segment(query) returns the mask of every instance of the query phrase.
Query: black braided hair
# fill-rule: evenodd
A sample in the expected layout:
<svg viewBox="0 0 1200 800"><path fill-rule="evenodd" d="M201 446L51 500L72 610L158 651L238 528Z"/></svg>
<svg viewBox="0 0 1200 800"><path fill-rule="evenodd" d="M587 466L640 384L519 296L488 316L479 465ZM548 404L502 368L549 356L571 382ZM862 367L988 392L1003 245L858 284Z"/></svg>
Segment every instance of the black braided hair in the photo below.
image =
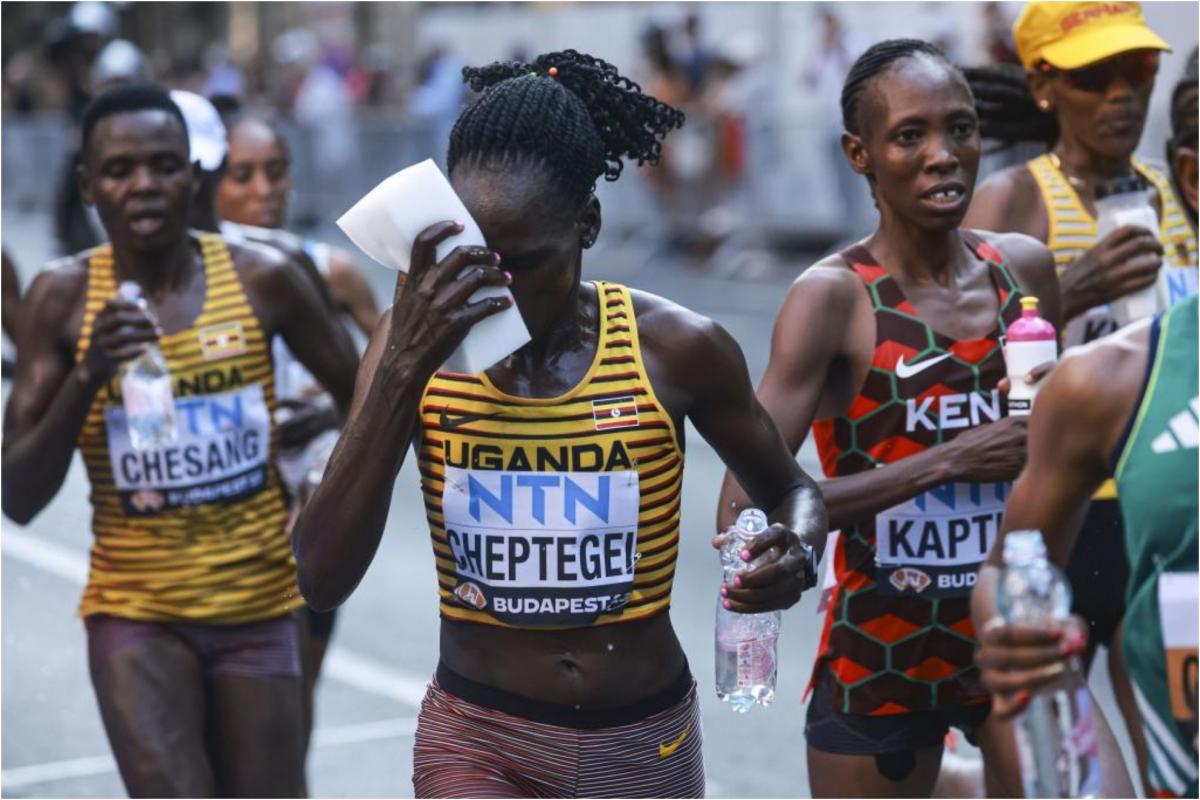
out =
<svg viewBox="0 0 1200 800"><path fill-rule="evenodd" d="M1048 148L1059 139L1060 128L1055 114L1043 112L1038 106L1027 81L1025 72L1020 66L1008 64L966 68L964 72L972 91L983 137L999 143L1001 149L1027 142L1042 143Z"/></svg>
<svg viewBox="0 0 1200 800"><path fill-rule="evenodd" d="M614 66L598 58L570 50L539 55L532 63L496 62L479 68L463 68L464 81L482 95L461 113L451 133L447 161L451 174L459 164L531 159L550 170L570 200L582 204L592 193L600 176L614 182L623 170L623 159L636 159L637 165L658 163L663 136L684 123L683 113L642 92L638 84L620 75Z"/></svg>
<svg viewBox="0 0 1200 800"><path fill-rule="evenodd" d="M961 72L938 47L926 41L915 39L891 39L874 44L858 57L849 70L842 89L841 97L842 121L845 130L856 135L860 134L859 108L861 99L867 87L874 78L890 69L894 64L902 59L923 55L931 57L944 63L957 74L961 76Z"/></svg>

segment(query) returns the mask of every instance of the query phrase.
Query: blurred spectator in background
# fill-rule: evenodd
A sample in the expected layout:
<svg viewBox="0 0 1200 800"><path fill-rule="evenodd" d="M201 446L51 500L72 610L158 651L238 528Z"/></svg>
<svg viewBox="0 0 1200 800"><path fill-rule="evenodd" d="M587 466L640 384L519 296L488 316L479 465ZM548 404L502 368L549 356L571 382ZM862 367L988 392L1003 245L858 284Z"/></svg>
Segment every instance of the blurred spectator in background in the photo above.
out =
<svg viewBox="0 0 1200 800"><path fill-rule="evenodd" d="M824 155L836 180L836 191L841 200L843 218L837 232L843 237L853 237L868 230L872 213L872 203L866 182L854 173L843 153L841 141L843 131L840 101L842 86L852 64L868 45L864 38L848 30L831 5L821 5L817 12L820 29L820 37L816 47L811 49L805 63L804 78L809 88L817 95L819 102L818 117L825 122L824 140L825 144Z"/></svg>
<svg viewBox="0 0 1200 800"><path fill-rule="evenodd" d="M123 39L117 39L108 43L99 53L92 67L90 84L92 95L97 95L109 89L125 83L150 80L151 74L150 65L143 52L131 42Z"/></svg>
<svg viewBox="0 0 1200 800"><path fill-rule="evenodd" d="M684 21L677 43L677 59L693 95L698 95L704 90L713 55L703 41L700 16L691 13Z"/></svg>
<svg viewBox="0 0 1200 800"><path fill-rule="evenodd" d="M206 96L222 96L241 97L245 91L245 78L243 72L232 60L227 46L220 42L214 42L205 51L205 64L208 71L208 77L202 94Z"/></svg>
<svg viewBox="0 0 1200 800"><path fill-rule="evenodd" d="M450 132L465 100L466 88L462 76L462 65L443 44L435 44L420 61L417 70L417 84L410 94L406 103L408 114L424 123L427 145L424 149L444 171Z"/></svg>
<svg viewBox="0 0 1200 800"><path fill-rule="evenodd" d="M1000 2L985 2L980 8L984 27L984 49L990 62L994 64L1020 64L1012 37L1012 21L1006 15Z"/></svg>
<svg viewBox="0 0 1200 800"><path fill-rule="evenodd" d="M295 62L304 67L295 95L292 110L294 118L312 137L313 166L316 182L322 191L307 197L308 202L320 205L300 209L296 220L302 227L309 228L318 220L329 218L333 209L342 203L346 178L355 152L354 98L342 75L349 60L333 45L322 45L312 33L296 30L292 34L308 34L293 39Z"/></svg>
<svg viewBox="0 0 1200 800"><path fill-rule="evenodd" d="M743 278L760 278L770 273L777 262L765 244L766 229L759 223L751 177L754 173L752 164L762 164L766 130L760 113L769 95L769 72L763 69L761 46L750 34L730 36L724 48L713 53L710 63L708 85L699 105L704 116L712 120L714 143L712 206L702 216L700 225L704 250L708 252L708 267L720 275Z"/></svg>
<svg viewBox="0 0 1200 800"><path fill-rule="evenodd" d="M131 43L124 40L109 40L116 30L116 17L106 4L89 1L74 4L65 18L52 20L48 30L47 54L52 64L56 64L67 88L67 111L73 122L77 121L85 105L96 92L124 82L148 77L148 67L144 55ZM78 143L74 134L57 178L54 205L55 237L61 254L70 254L95 246L105 239L98 217L84 202L77 185Z"/></svg>

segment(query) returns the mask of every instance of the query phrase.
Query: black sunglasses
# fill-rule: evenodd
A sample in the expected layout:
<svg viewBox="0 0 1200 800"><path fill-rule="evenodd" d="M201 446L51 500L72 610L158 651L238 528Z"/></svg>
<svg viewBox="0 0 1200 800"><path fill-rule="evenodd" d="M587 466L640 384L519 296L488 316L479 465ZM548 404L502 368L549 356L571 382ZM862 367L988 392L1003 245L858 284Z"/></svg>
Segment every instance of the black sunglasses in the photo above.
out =
<svg viewBox="0 0 1200 800"><path fill-rule="evenodd" d="M1122 77L1137 89L1150 83L1156 75L1159 67L1159 53L1155 50L1129 53L1105 60L1093 65L1070 70L1060 70L1042 61L1039 68L1043 73L1061 76L1068 85L1077 90L1094 93L1104 92L1118 76Z"/></svg>

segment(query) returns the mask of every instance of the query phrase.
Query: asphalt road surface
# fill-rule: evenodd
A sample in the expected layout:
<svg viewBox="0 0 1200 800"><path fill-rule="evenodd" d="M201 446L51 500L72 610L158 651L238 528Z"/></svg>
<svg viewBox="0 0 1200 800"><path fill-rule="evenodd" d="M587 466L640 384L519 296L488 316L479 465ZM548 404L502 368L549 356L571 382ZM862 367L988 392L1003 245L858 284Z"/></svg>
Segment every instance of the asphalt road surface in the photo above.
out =
<svg viewBox="0 0 1200 800"><path fill-rule="evenodd" d="M111 759L88 678L83 627L75 612L85 576L90 514L86 476L78 457L57 497L31 525L23 527L4 519L2 539L2 735L0 793L10 797L121 796L125 793ZM361 797L411 797L411 747L418 704L437 661L437 616L433 562L415 470L410 460L399 477L385 536L372 568L341 614L317 701L317 732L309 763L310 789L314 796ZM778 691L774 705L739 716L717 701L713 689L713 619L720 568L709 543L723 467L709 446L688 426L681 548L671 614L701 690L709 796L718 797L808 797L803 732L803 694L821 630L813 593L784 615ZM711 277L654 253L653 248L635 243L602 241L599 246L588 254L586 273L662 294L720 321L741 344L755 381L765 367L772 321L788 285L804 264L799 261L754 282ZM18 264L24 286L50 254L48 220L4 211L3 242ZM1117 718L1102 663L1092 679L1110 719ZM382 299L391 297L390 274L372 265L365 267ZM807 444L799 459L810 472L818 471L814 450Z"/></svg>

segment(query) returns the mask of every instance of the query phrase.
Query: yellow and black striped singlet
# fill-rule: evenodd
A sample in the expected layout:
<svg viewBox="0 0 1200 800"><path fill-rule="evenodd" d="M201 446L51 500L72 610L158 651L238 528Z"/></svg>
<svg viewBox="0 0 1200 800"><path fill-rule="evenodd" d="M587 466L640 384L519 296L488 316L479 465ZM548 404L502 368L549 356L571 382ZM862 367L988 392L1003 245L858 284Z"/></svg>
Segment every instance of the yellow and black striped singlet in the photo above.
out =
<svg viewBox="0 0 1200 800"><path fill-rule="evenodd" d="M601 314L597 352L585 377L568 393L552 398L526 398L503 393L483 374L472 376L440 372L431 379L422 398L419 463L438 576L441 615L451 619L518 628L574 628L633 621L661 613L669 607L678 546L684 458L672 419L655 395L643 364L633 306L626 287L596 282Z"/></svg>
<svg viewBox="0 0 1200 800"><path fill-rule="evenodd" d="M1049 230L1047 245L1054 255L1056 266L1060 273L1095 245L1098 241L1097 223L1059 167L1053 154L1047 153L1028 162L1027 166L1037 182L1048 214ZM1170 295L1167 303L1172 304L1196 289L1197 242L1196 237L1183 213L1169 180L1161 173L1135 158L1131 160L1136 171L1154 186L1159 195L1162 213L1159 230L1164 257L1160 286L1162 293ZM1064 348L1093 341L1116 331L1119 325L1109 305L1092 309L1069 322L1063 332ZM1117 496L1115 483L1110 479L1105 481L1095 495L1096 499L1111 499Z"/></svg>
<svg viewBox="0 0 1200 800"><path fill-rule="evenodd" d="M273 464L276 446L271 417L276 403L269 347L221 237L193 231L205 265L205 297L202 311L190 328L162 336L159 345L169 366L176 405L177 441L151 450L135 450L129 442L118 378L97 392L78 440L90 478L94 536L89 579L80 607L80 615L103 613L136 620L230 624L275 618L301 605L286 527L287 512ZM90 252L86 306L76 357L82 359L90 343L94 318L118 289L111 247L106 245Z"/></svg>
<svg viewBox="0 0 1200 800"><path fill-rule="evenodd" d="M1028 162L1027 166L1036 180L1048 213L1049 229L1047 245L1054 255L1056 266L1061 272L1098 242L1097 223L1057 164L1052 154L1045 154ZM1132 164L1137 172L1155 187L1161 202L1160 240L1164 251L1164 284L1173 305L1188 289L1173 289L1173 277L1183 277L1183 273L1173 273L1175 269L1189 268L1194 275L1197 263L1197 240L1166 176L1134 158ZM1105 307L1069 323L1066 335L1066 345L1070 346L1097 339L1116 330L1116 321ZM1184 281L1194 294L1195 277L1189 282Z"/></svg>

